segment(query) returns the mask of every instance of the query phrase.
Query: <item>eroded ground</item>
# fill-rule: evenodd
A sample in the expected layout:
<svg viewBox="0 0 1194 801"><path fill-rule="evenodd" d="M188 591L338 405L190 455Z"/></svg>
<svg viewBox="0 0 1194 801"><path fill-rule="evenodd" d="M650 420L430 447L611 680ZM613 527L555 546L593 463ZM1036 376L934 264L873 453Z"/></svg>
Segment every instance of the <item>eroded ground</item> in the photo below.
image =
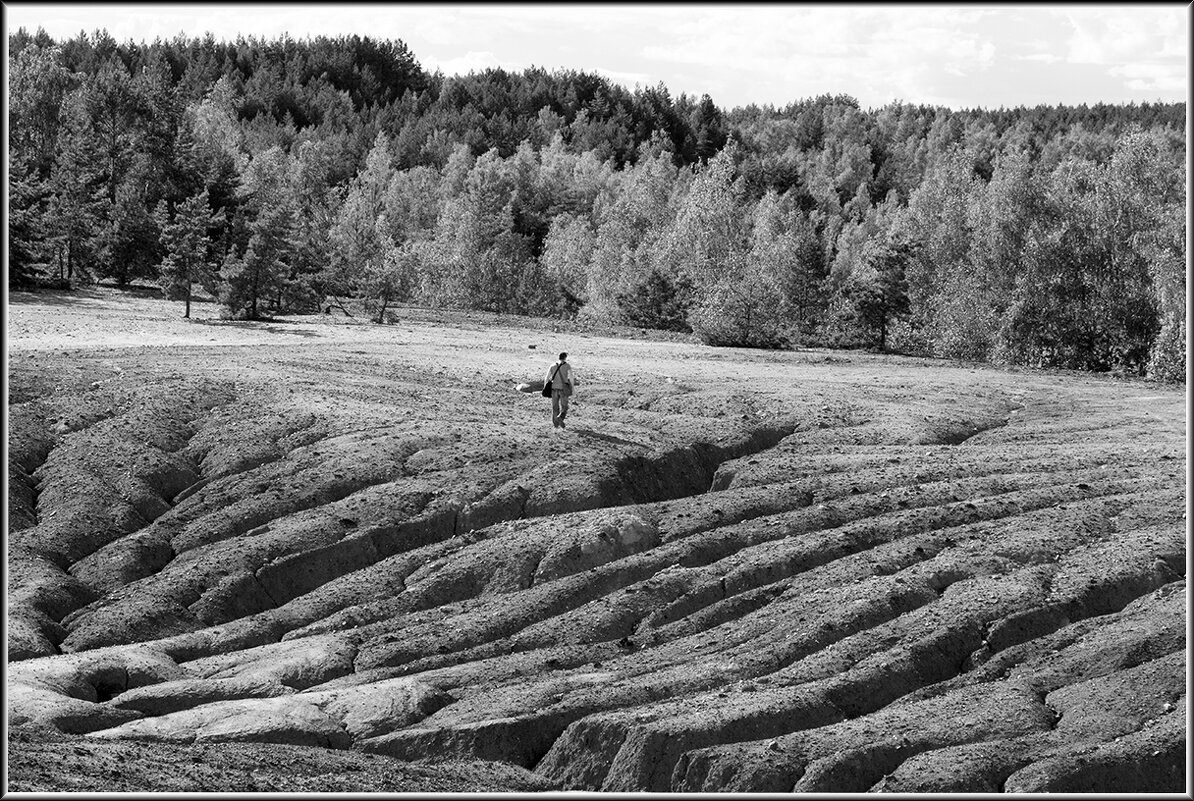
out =
<svg viewBox="0 0 1194 801"><path fill-rule="evenodd" d="M208 303L187 323L176 305L95 291L85 298L12 295L9 307L8 669L10 790L147 789L762 791L1180 792L1186 785L1186 478L1184 389L1097 377L1019 372L855 353L745 351L604 335L508 318L413 314L388 327L322 317L253 324L218 323ZM541 378L558 350L568 350L580 382L566 432L552 431L544 398L514 386ZM276 748L304 746L311 780L248 773L243 761L278 762ZM134 748L144 769L115 776L62 766L109 763Z"/></svg>

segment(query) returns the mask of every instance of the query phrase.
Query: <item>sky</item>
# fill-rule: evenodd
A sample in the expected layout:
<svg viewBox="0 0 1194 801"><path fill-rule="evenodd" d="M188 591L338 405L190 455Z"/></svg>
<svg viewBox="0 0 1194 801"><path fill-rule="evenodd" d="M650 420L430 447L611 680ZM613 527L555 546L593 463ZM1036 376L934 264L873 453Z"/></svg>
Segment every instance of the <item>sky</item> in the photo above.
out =
<svg viewBox="0 0 1194 801"><path fill-rule="evenodd" d="M429 4L407 3L343 4L69 4L5 2L5 31L44 29L57 40L103 28L119 41L147 42L176 35L274 38L286 33L296 39L347 34L402 40L425 69L451 75L497 67L518 71L531 66L597 72L631 89L664 83L673 96L709 94L722 109L752 104L777 106L823 94L848 94L870 109L897 101L961 109L1067 104L1186 101L1189 89L1190 7L1179 3L1071 5L1005 4L902 5L850 4Z"/></svg>

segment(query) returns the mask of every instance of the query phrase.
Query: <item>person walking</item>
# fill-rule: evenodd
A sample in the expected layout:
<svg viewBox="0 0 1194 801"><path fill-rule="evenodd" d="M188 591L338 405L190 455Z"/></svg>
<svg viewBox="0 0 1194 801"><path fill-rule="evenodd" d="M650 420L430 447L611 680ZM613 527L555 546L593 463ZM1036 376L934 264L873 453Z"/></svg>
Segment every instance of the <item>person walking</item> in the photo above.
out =
<svg viewBox="0 0 1194 801"><path fill-rule="evenodd" d="M567 362L567 353L563 352L559 354L558 362L549 369L545 383L551 386L552 414L553 426L557 428L565 428L565 418L568 411L570 397L573 391L571 367Z"/></svg>

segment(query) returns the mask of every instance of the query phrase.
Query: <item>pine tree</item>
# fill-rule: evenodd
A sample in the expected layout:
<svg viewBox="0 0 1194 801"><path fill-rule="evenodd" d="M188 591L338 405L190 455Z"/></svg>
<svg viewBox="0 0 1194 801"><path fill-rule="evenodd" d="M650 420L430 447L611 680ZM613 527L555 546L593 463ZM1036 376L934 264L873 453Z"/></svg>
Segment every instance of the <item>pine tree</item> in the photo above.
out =
<svg viewBox="0 0 1194 801"><path fill-rule="evenodd" d="M103 249L108 265L106 272L122 287L139 278L154 278L160 259L160 229L148 206L149 182L139 174L133 173L119 183L115 202L109 207L107 225L103 238Z"/></svg>
<svg viewBox="0 0 1194 801"><path fill-rule="evenodd" d="M858 325L868 337L871 346L881 351L886 351L891 324L896 317L908 313L910 304L906 277L908 266L916 256L917 245L895 231L888 236L868 241L863 252L863 268L851 276L844 287L843 294L852 304Z"/></svg>
<svg viewBox="0 0 1194 801"><path fill-rule="evenodd" d="M283 306L288 310L302 312L318 309L327 292L321 277L331 258L329 235L340 201L339 195L331 185L331 161L326 148L320 143L307 141L298 146L296 155L291 160L291 191L296 203L294 239L295 248L282 293Z"/></svg>
<svg viewBox="0 0 1194 801"><path fill-rule="evenodd" d="M9 90L9 154L10 174L28 175L40 182L48 179L54 162L61 122L60 117L64 101L71 86L71 76L59 61L61 49L55 46L41 46L31 44L10 56L8 82Z"/></svg>
<svg viewBox="0 0 1194 801"><path fill-rule="evenodd" d="M59 136L61 109L70 84L70 75L58 60L60 49L53 46L42 46L32 41L10 56L9 89L9 135L8 278L10 286L32 286L46 273L47 260L52 258L53 249L46 244L54 220L49 218L54 187L51 182Z"/></svg>
<svg viewBox="0 0 1194 801"><path fill-rule="evenodd" d="M240 191L242 225L247 242L242 255L237 247L229 252L222 275L221 299L233 315L256 319L260 318L268 306L277 307L277 298L289 273L296 247L296 207L291 189L288 158L276 147L261 154L251 162L245 173L245 181Z"/></svg>
<svg viewBox="0 0 1194 801"><path fill-rule="evenodd" d="M235 316L253 320L260 319L285 278L293 248L291 234L293 223L293 210L285 205L263 208L251 225L252 234L242 258L231 257L222 273L221 300Z"/></svg>
<svg viewBox="0 0 1194 801"><path fill-rule="evenodd" d="M184 318L190 317L193 288L197 284L209 292L215 293L217 276L209 256L208 232L218 220L210 208L207 190L191 197L177 207L173 221L167 223L163 220L161 237L166 256L160 267L160 285L166 299L184 301Z"/></svg>
<svg viewBox="0 0 1194 801"><path fill-rule="evenodd" d="M97 166L103 181L102 191L97 198L103 219L95 232L98 274L115 278L120 285L126 284L133 276L130 265L124 260L129 251L128 241L143 238L147 230L148 208L131 209L124 204L148 194L148 183L134 187L126 183L137 154L137 101L128 71L119 58L114 55L104 61L96 73L85 80L82 87L90 120L90 135L94 137L99 159Z"/></svg>
<svg viewBox="0 0 1194 801"><path fill-rule="evenodd" d="M91 266L98 245L97 238L104 224L104 179L98 168L102 158L91 130L91 121L85 89L77 89L68 94L63 103L63 120L50 180L51 196L47 212L47 226L54 252L52 267L56 267L57 278L69 283L77 279L89 280L95 275Z"/></svg>
<svg viewBox="0 0 1194 801"><path fill-rule="evenodd" d="M626 324L637 327L686 332L693 331L689 321L689 314L693 304L693 287L686 275L680 275L674 279L657 268L653 268L642 282L618 294L616 299Z"/></svg>
<svg viewBox="0 0 1194 801"><path fill-rule="evenodd" d="M47 193L44 185L29 178L20 178L9 175L8 260L8 283L10 288L34 286L45 273L45 253L44 242L46 238L44 205Z"/></svg>

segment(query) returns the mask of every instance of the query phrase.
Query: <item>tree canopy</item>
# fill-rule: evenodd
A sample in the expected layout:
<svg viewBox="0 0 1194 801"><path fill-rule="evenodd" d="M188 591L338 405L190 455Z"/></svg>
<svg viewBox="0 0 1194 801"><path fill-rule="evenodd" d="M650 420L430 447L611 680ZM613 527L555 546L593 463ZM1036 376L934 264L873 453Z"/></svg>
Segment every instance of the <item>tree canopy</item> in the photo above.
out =
<svg viewBox="0 0 1194 801"><path fill-rule="evenodd" d="M158 281L169 298L188 301L193 284L212 287L234 316L315 311L330 297L363 297L379 322L399 302L689 330L713 344L762 347L848 345L1005 363L1125 371L1185 380L1185 104L1158 103L957 110L902 102L865 110L852 97L827 94L776 107L719 108L710 95L674 97L663 84L629 90L601 76L572 70L486 70L455 78L425 71L403 42L355 36L217 41L213 36L119 43L103 30L61 41L22 29L10 35L10 287L38 281Z"/></svg>

